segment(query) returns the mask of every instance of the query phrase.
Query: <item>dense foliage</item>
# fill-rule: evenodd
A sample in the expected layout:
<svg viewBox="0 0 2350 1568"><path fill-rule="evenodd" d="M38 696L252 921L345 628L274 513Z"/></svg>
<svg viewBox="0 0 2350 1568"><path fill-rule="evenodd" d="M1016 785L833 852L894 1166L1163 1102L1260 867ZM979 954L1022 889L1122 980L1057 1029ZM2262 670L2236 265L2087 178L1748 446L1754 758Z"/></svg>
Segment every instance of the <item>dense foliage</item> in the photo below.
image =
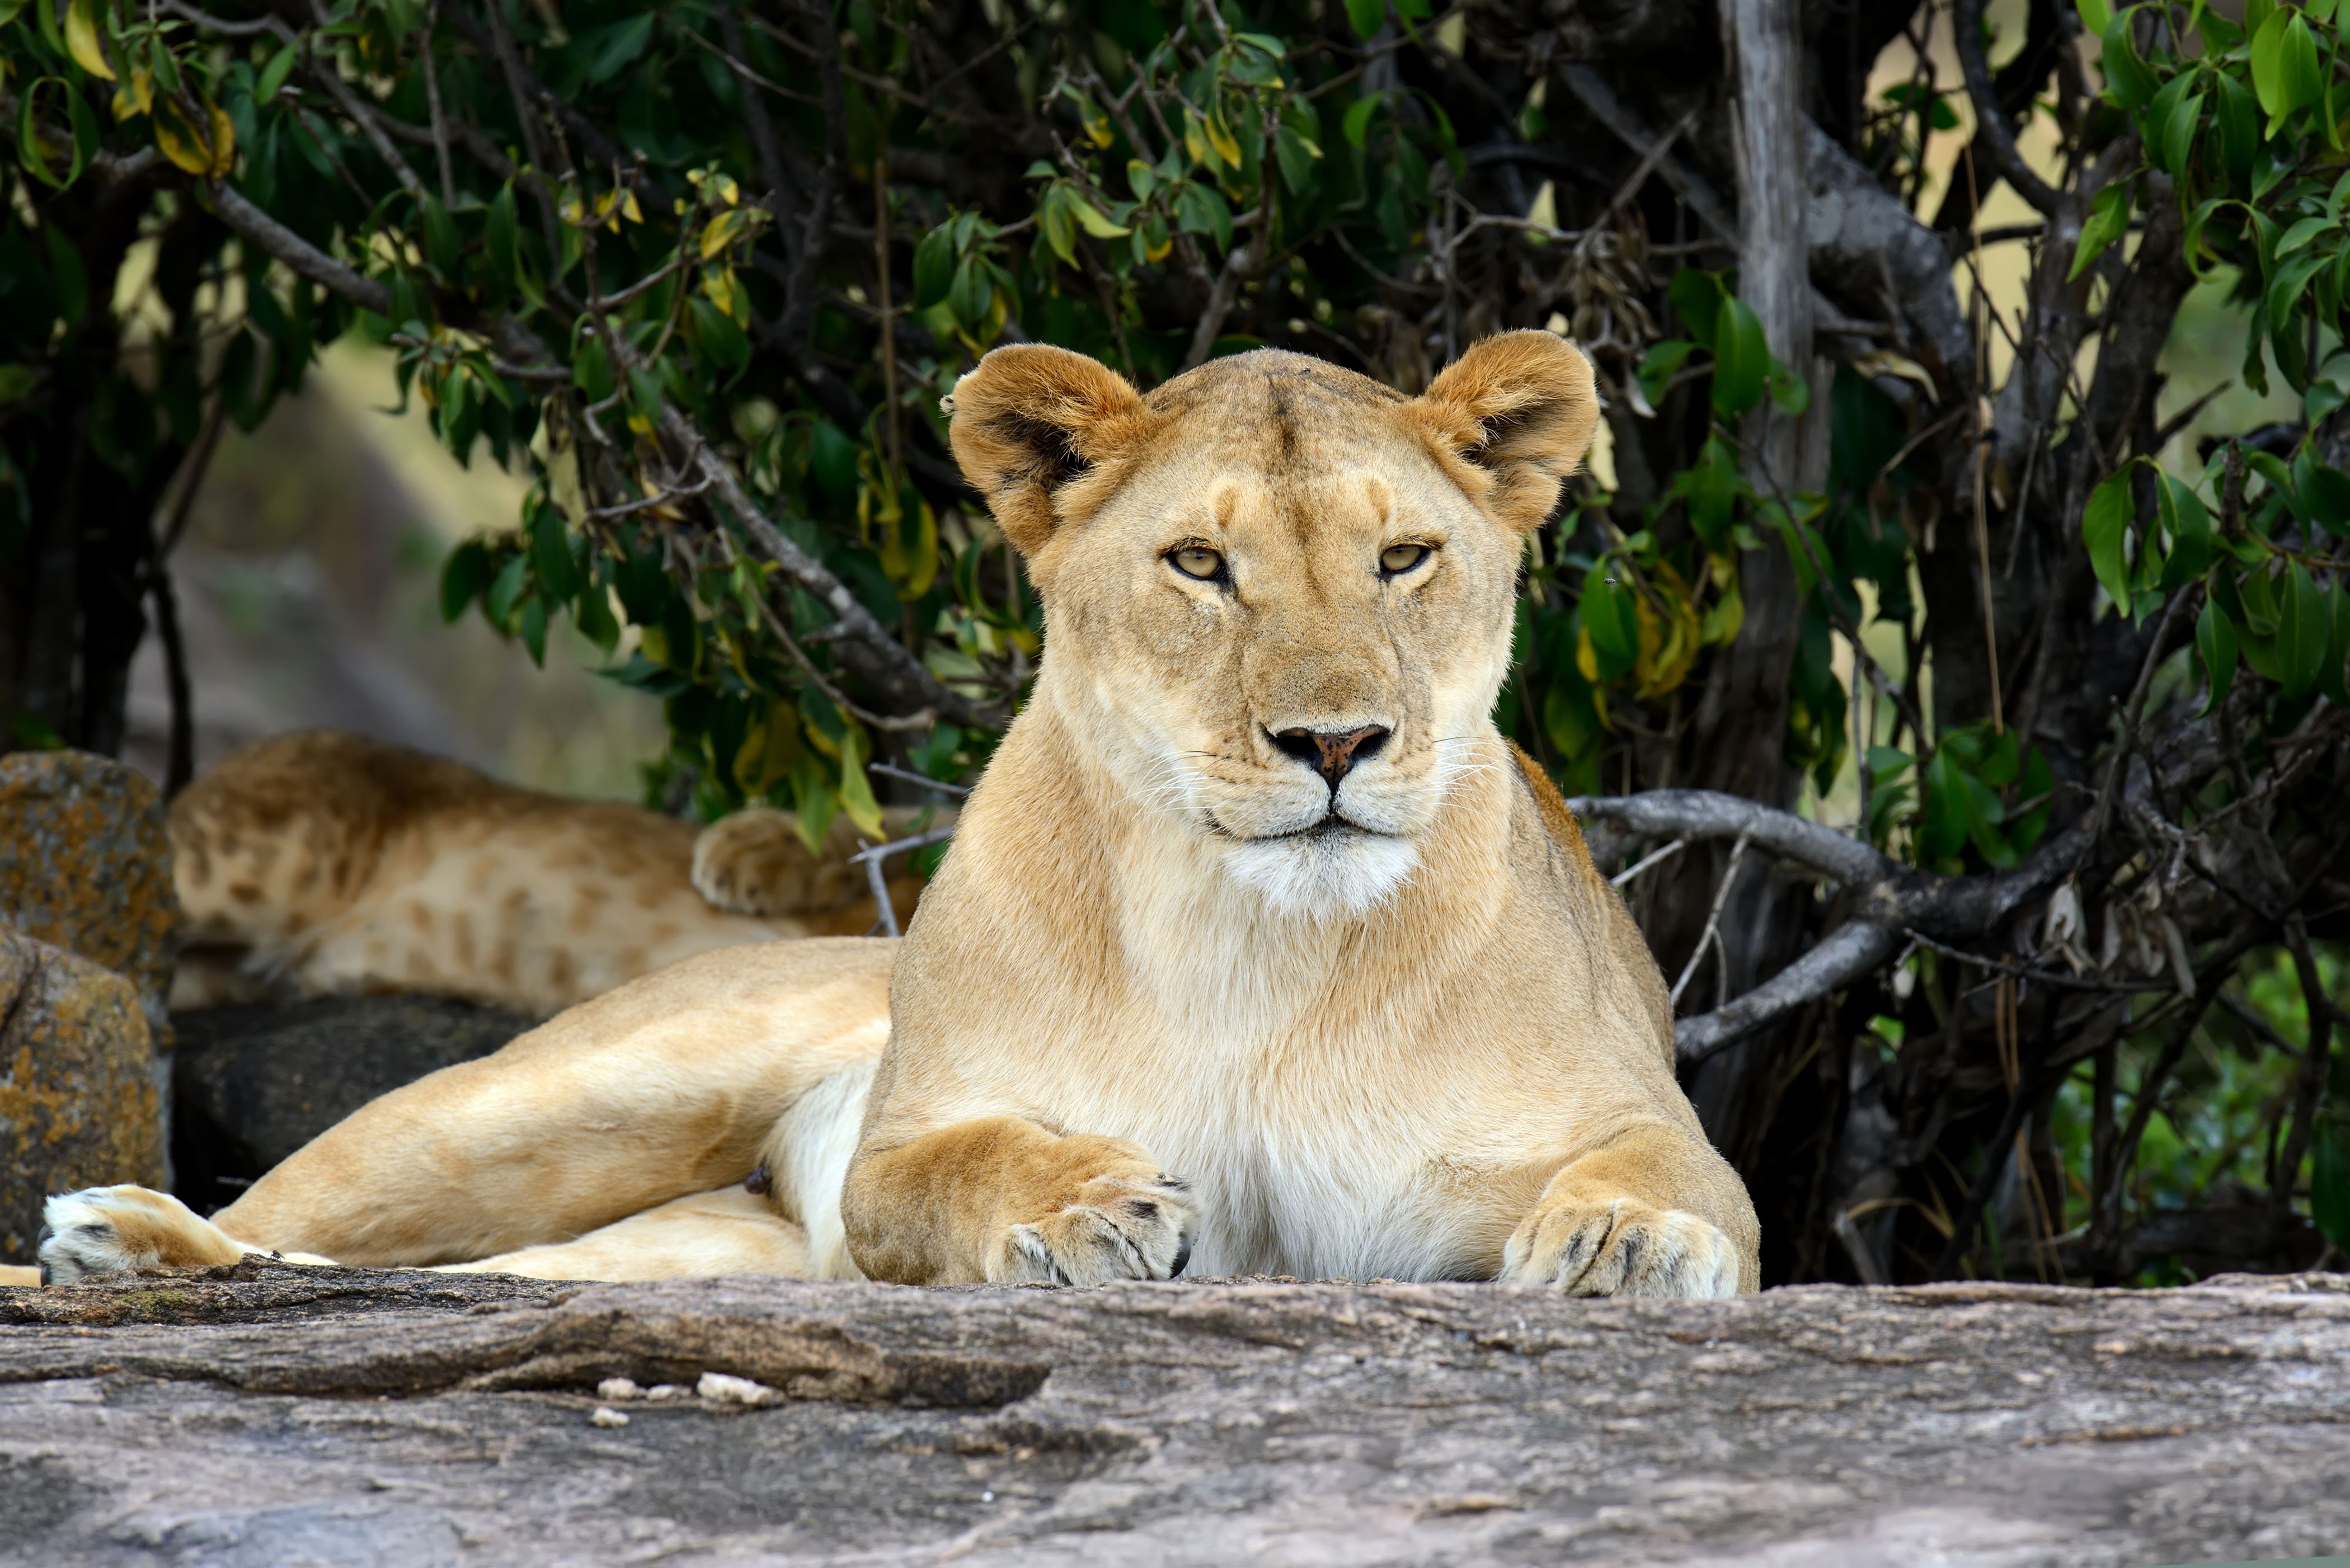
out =
<svg viewBox="0 0 2350 1568"><path fill-rule="evenodd" d="M1774 341L1742 288L1735 65L1710 5L1542 6L1483 0L1434 16L1426 0L730 5L726 0L317 0L207 12L181 0L0 0L9 204L0 228L0 697L18 742L119 742L122 674L152 607L168 636L170 530L224 419L250 429L339 333L384 344L452 454L530 473L524 516L447 562L444 608L484 615L538 659L567 616L666 712L673 742L651 794L706 815L764 800L880 834L875 760L949 780L979 768L1033 670L1042 623L1014 555L951 469L937 400L989 346L1025 337L1084 349L1148 386L1215 354L1267 345L1325 355L1411 390L1482 333L1544 325L1583 343L1610 396L1604 458L1529 546L1516 668L1500 719L1575 795L1704 787L1842 823L1948 909L1866 950L1686 1058L1700 1111L1758 1190L1780 1278L2032 1269L2122 1278L2168 1258L2273 1262L2314 1251L2295 1197L2350 1242L2350 1133L2318 1114L2333 1037L2329 947L2350 899L2328 795L2344 782L2350 444L2338 358L2350 261L2350 69L2332 5L2027 6L2002 39L1972 5L1824 7L1801 38L1811 198L1849 216L1803 236L1816 294L1808 342ZM1848 877L1748 828L1669 822L1600 840L1629 865L1639 839L1687 843L1628 885L1688 1014L1739 998L1869 904ZM2197 278L2228 282L2245 323L2244 380L2298 393L2303 416L2178 460L2158 411L2160 348ZM2030 250L2022 307L2003 315L1980 283L1990 244ZM1984 232L1979 204L2002 181L2038 214L2022 231ZM1937 75L1936 17L1955 21L1960 73ZM1774 420L1805 432L1783 472L1762 433ZM1964 135L1956 172L1937 175L1931 150ZM1908 79L1871 88L1876 62L1899 56Z"/></svg>

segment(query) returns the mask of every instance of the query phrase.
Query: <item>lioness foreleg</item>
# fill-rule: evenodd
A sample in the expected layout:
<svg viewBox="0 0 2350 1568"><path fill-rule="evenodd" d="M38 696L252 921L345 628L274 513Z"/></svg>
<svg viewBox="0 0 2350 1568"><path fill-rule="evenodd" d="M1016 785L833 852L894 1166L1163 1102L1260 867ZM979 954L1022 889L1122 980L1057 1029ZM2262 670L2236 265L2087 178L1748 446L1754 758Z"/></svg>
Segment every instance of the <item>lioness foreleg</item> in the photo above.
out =
<svg viewBox="0 0 2350 1568"><path fill-rule="evenodd" d="M1759 1288L1759 1237L1750 1200L1725 1161L1703 1140L1676 1127L1646 1124L1561 1167L1506 1243L1502 1280L1557 1284L1572 1294L1721 1298Z"/></svg>
<svg viewBox="0 0 2350 1568"><path fill-rule="evenodd" d="M870 1279L913 1284L1045 1282L1086 1285L1118 1279L1168 1279L1180 1273L1190 1256L1193 1210L1188 1189L1134 1144L1101 1136L1058 1136L1022 1117L1000 1116L962 1123L890 1147L860 1148L844 1185L842 1212L849 1251Z"/></svg>
<svg viewBox="0 0 2350 1568"><path fill-rule="evenodd" d="M37 1250L42 1284L71 1284L89 1277L129 1272L153 1267L197 1267L233 1264L252 1252L300 1263L325 1264L332 1261L313 1254L272 1252L235 1240L171 1195L131 1184L83 1189L48 1199L44 1209L44 1228Z"/></svg>

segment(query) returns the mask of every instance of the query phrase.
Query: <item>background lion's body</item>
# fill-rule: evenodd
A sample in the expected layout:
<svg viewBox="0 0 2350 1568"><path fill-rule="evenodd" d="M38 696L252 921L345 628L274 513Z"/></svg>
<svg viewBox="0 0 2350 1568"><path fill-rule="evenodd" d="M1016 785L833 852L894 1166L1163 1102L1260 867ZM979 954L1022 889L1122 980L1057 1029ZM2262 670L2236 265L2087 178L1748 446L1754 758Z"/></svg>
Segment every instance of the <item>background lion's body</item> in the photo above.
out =
<svg viewBox="0 0 2350 1568"><path fill-rule="evenodd" d="M837 819L821 854L811 856L779 813L747 813L708 829L625 803L567 800L502 784L462 764L355 736L319 731L282 737L241 750L184 791L172 807L172 833L185 947L172 1001L182 1007L269 996L423 990L546 1017L696 952L781 938L861 934L874 924L874 903L847 856L855 847L854 826ZM696 886L698 836L704 887L726 879L723 908ZM711 848L725 852L733 864L712 867Z"/></svg>

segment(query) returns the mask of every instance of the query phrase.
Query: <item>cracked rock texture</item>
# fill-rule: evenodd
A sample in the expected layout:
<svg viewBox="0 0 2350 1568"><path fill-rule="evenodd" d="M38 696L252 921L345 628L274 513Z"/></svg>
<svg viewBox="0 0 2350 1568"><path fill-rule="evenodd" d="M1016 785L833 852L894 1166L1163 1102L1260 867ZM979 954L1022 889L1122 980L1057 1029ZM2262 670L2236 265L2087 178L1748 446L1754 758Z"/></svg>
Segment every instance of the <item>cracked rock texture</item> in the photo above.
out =
<svg viewBox="0 0 2350 1568"><path fill-rule="evenodd" d="M165 809L153 785L139 773L108 758L73 750L0 755L0 923L127 976L135 986L154 1039L170 1044L165 1010L175 960L174 937L179 914Z"/></svg>
<svg viewBox="0 0 2350 1568"><path fill-rule="evenodd" d="M161 1186L165 1176L163 1135L154 1051L138 991L122 974L0 924L0 1264L32 1263L43 1202L51 1192L121 1181Z"/></svg>
<svg viewBox="0 0 2350 1568"><path fill-rule="evenodd" d="M744 1280L584 1288L473 1276L303 1270L250 1262L234 1269L0 1297L0 1562L103 1563L790 1563L1061 1564L1560 1563L2142 1565L2317 1554L2350 1537L2350 1279L2312 1274L2142 1293L1997 1286L1789 1289L1719 1303L1583 1302L1532 1287L1201 1282L1075 1291L910 1289ZM756 1381L753 1400L702 1398L692 1392L705 1371ZM613 1376L676 1388L660 1400L595 1390Z"/></svg>

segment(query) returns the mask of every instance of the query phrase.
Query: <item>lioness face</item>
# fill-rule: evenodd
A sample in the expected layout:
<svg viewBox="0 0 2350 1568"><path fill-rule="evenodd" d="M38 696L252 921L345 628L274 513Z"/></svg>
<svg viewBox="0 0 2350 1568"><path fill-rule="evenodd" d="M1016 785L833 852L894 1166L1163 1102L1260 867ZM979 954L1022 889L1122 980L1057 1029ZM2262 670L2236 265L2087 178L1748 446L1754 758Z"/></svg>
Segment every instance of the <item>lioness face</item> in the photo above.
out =
<svg viewBox="0 0 2350 1568"><path fill-rule="evenodd" d="M1401 885L1451 785L1472 765L1509 660L1516 568L1525 529L1539 524L1587 442L1597 410L1582 356L1548 334L1523 333L1481 344L1417 400L1314 358L1267 351L1211 362L1143 398L1093 361L1051 349L999 350L966 379L954 397L956 452L1031 563L1049 618L1044 681L1099 742L1116 781L1216 851L1231 876L1280 909L1328 916L1361 913Z"/></svg>

